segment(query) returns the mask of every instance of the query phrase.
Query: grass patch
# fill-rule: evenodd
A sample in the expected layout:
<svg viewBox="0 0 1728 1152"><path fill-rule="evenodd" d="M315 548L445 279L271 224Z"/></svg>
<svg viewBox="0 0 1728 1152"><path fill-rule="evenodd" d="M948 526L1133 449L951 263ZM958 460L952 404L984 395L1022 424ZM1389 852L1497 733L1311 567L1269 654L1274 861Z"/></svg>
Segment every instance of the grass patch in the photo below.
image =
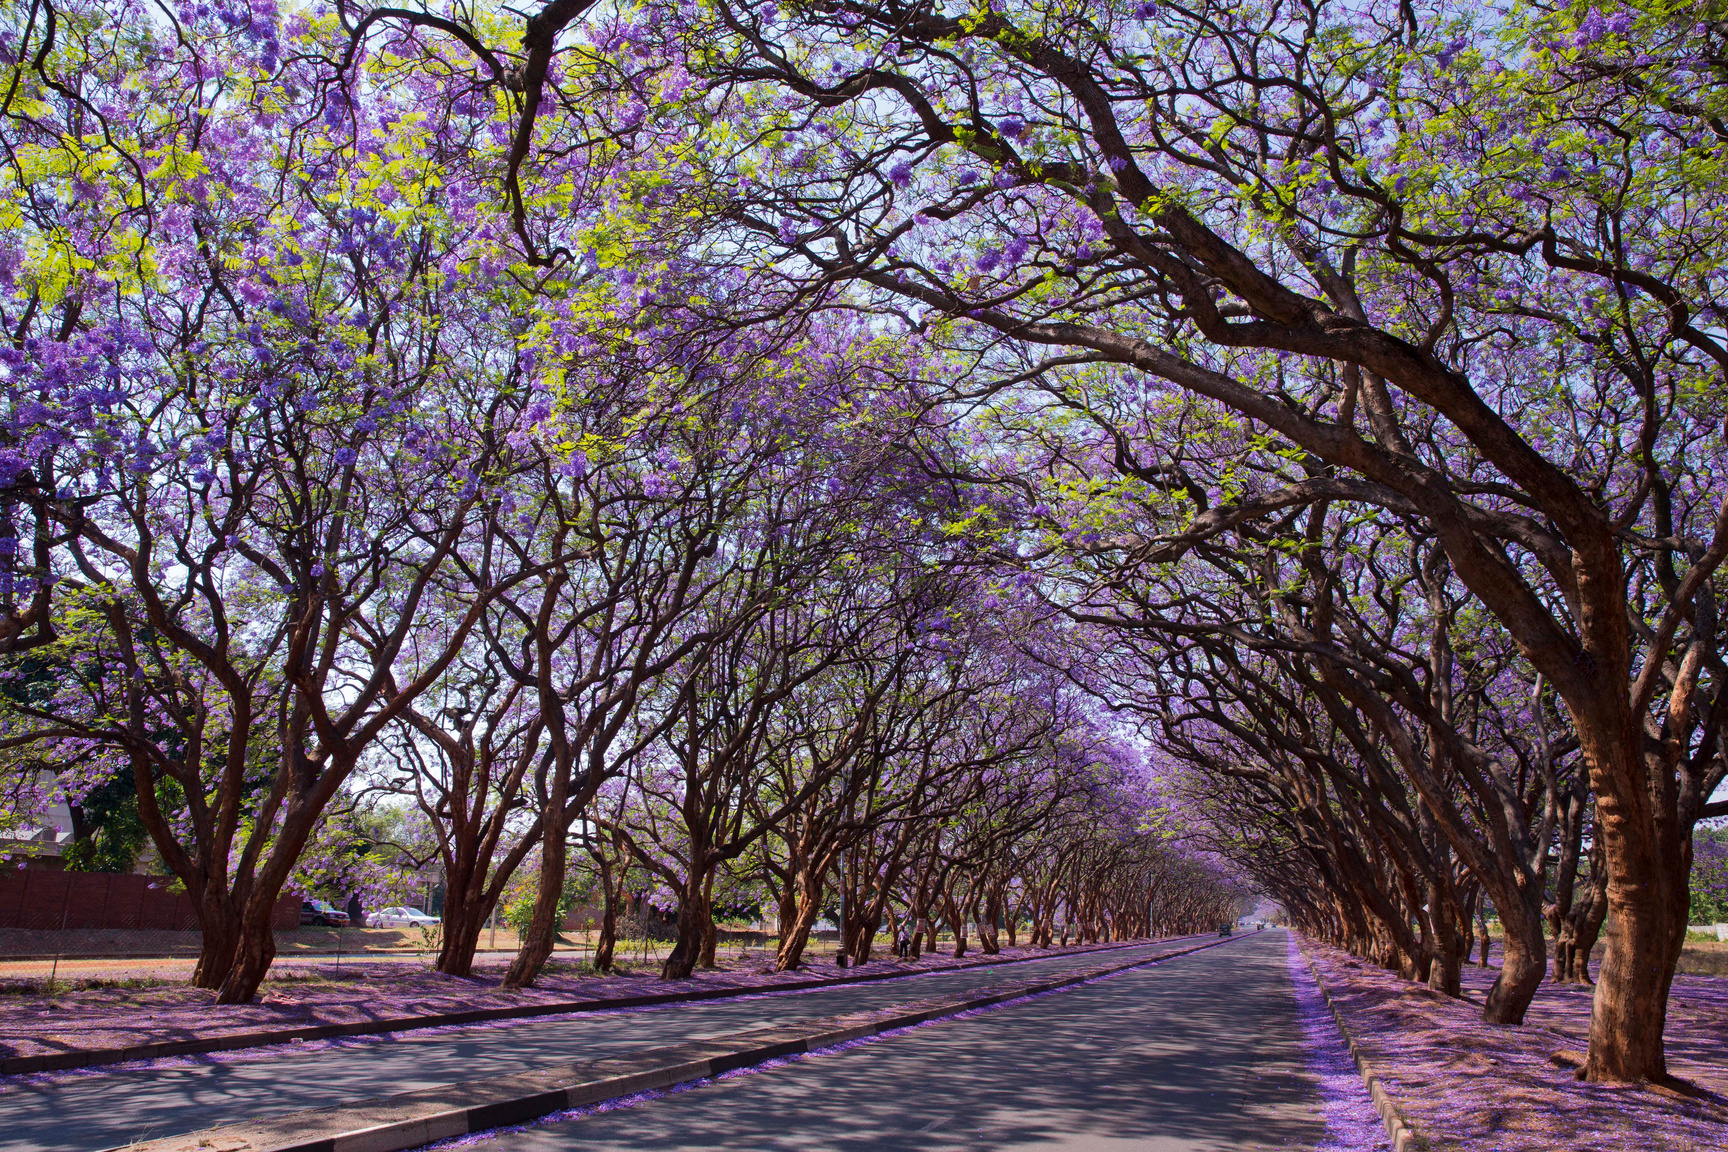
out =
<svg viewBox="0 0 1728 1152"><path fill-rule="evenodd" d="M110 990L136 991L161 989L178 983L155 977L77 977L73 978L33 979L0 981L0 996L20 996L55 995L71 992Z"/></svg>

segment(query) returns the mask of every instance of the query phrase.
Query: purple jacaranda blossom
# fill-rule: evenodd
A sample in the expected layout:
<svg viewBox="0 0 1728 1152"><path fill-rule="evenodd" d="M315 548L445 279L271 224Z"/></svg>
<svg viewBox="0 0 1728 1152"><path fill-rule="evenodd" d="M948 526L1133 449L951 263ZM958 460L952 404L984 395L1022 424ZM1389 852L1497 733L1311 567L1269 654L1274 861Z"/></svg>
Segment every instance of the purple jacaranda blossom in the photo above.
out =
<svg viewBox="0 0 1728 1152"><path fill-rule="evenodd" d="M1573 47L1587 47L1597 42L1610 30L1607 22L1600 10L1593 8L1586 14L1572 40Z"/></svg>

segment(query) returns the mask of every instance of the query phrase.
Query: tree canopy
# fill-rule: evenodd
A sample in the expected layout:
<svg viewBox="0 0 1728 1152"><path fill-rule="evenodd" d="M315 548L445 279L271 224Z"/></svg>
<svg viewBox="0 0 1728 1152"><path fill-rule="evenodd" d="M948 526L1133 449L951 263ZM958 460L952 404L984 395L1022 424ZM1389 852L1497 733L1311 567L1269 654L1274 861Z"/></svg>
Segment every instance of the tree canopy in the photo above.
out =
<svg viewBox="0 0 1728 1152"><path fill-rule="evenodd" d="M0 315L6 423L0 448L0 725L16 820L58 794L135 820L200 908L200 983L244 1002L271 963L270 907L362 810L389 828L382 868L438 864L448 887L441 968L466 973L482 923L530 869L537 877L510 983L529 984L550 953L572 871L590 870L610 909L647 890L677 917L668 979L713 960L716 905L776 908L785 967L838 896L844 949L864 960L883 922L1032 940L1137 936L1232 919L1252 889L1276 897L1300 926L1454 996L1476 922L1493 909L1506 943L1486 1019L1517 1025L1546 975L1582 982L1606 921L1586 1072L1595 1080L1662 1079L1666 996L1715 843L1728 704L1716 591L1728 545L1723 241L1725 36L1721 4L992 2L542 3L534 6L22 1L0 15ZM121 825L79 859L115 856Z"/></svg>

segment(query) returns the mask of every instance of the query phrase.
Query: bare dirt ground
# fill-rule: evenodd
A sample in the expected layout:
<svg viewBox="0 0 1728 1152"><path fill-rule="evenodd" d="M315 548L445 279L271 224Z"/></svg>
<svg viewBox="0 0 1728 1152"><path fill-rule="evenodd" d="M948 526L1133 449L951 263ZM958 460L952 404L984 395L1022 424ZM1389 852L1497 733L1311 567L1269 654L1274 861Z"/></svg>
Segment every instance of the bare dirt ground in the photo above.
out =
<svg viewBox="0 0 1728 1152"><path fill-rule="evenodd" d="M1586 1050L1592 988L1544 984L1521 1027L1489 1026L1479 1020L1483 998L1498 970L1471 966L1465 970L1465 1000L1452 1000L1333 949L1308 942L1307 949L1359 1045L1414 1128L1433 1148L1474 1152L1548 1152L1562 1148L1579 1152L1703 1152L1722 1149L1728 1126L1728 979L1681 976L1674 983L1666 1031L1669 1070L1701 1091L1696 1100L1656 1087L1610 1087L1578 1081L1568 1063Z"/></svg>

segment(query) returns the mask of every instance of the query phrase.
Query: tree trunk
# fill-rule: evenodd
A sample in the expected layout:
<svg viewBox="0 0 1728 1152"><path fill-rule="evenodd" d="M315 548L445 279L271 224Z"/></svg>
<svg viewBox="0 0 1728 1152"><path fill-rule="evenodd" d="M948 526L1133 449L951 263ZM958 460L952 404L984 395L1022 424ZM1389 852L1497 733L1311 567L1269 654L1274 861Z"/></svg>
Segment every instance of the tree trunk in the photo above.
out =
<svg viewBox="0 0 1728 1152"><path fill-rule="evenodd" d="M613 969L617 937L617 898L611 886L604 884L604 905L595 948L593 963L595 970L602 973L610 973Z"/></svg>
<svg viewBox="0 0 1728 1152"><path fill-rule="evenodd" d="M198 923L201 930L200 954L192 977L193 987L213 990L222 988L233 967L240 939L239 917L235 915L225 892L208 891L199 903Z"/></svg>
<svg viewBox="0 0 1728 1152"><path fill-rule="evenodd" d="M1001 914L1002 897L999 886L993 885L986 891L982 912L977 914L980 942L985 955L999 955L1001 950L998 935L997 922Z"/></svg>
<svg viewBox="0 0 1728 1152"><path fill-rule="evenodd" d="M1571 919L1570 957L1566 978L1570 982L1587 985L1593 983L1589 974L1590 957L1604 925L1608 905L1606 868L1599 849L1593 849L1590 857L1592 870L1588 898L1574 903Z"/></svg>
<svg viewBox="0 0 1728 1152"><path fill-rule="evenodd" d="M1599 906L1601 911L1581 921L1575 930L1575 939L1572 952L1571 981L1588 986L1594 982L1589 973L1591 957L1605 922L1606 900L1605 895Z"/></svg>
<svg viewBox="0 0 1728 1152"><path fill-rule="evenodd" d="M798 917L799 906L794 883L789 879L780 892L777 904L777 935L783 947Z"/></svg>
<svg viewBox="0 0 1728 1152"><path fill-rule="evenodd" d="M1574 936L1573 912L1581 853L1585 811L1589 800L1588 773L1580 766L1574 771L1570 785L1556 796L1558 818L1555 829L1559 856L1554 878L1554 901L1544 909L1549 930L1555 941L1552 981L1560 984L1568 980Z"/></svg>
<svg viewBox="0 0 1728 1152"><path fill-rule="evenodd" d="M1464 940L1462 948L1452 933L1447 932L1434 956L1428 983L1429 988L1456 999L1462 996L1461 979L1462 960L1468 947L1468 939Z"/></svg>
<svg viewBox="0 0 1728 1152"><path fill-rule="evenodd" d="M1461 965L1468 951L1468 937L1460 938L1458 927L1460 916L1456 901L1456 890L1450 881L1449 863L1443 857L1435 861L1436 868L1429 878L1429 916L1434 932L1434 951L1428 982L1430 988L1453 998L1461 997ZM1469 921L1464 917L1466 931Z"/></svg>
<svg viewBox="0 0 1728 1152"><path fill-rule="evenodd" d="M710 969L716 968L718 936L718 928L710 910L710 914L706 919L704 926L699 961L701 968Z"/></svg>
<svg viewBox="0 0 1728 1152"><path fill-rule="evenodd" d="M470 976L479 938L495 904L485 900L452 900L455 889L447 888L447 903L442 916L442 937L435 967L437 971L446 975L465 978Z"/></svg>
<svg viewBox="0 0 1728 1152"><path fill-rule="evenodd" d="M960 910L952 896L944 896L944 916L954 932L954 950L952 954L956 958L963 957L967 948L966 931L966 918Z"/></svg>
<svg viewBox="0 0 1728 1152"><path fill-rule="evenodd" d="M699 958L710 917L706 914L705 883L700 879L688 883L681 895L677 920L677 938L673 949L663 964L661 977L667 980L689 979Z"/></svg>
<svg viewBox="0 0 1728 1152"><path fill-rule="evenodd" d="M563 894L567 861L566 834L560 829L549 827L542 839L539 883L529 925L503 981L503 988L514 989L532 986L546 960L550 957L559 927L557 911ZM554 803L562 804L564 796L554 791Z"/></svg>
<svg viewBox="0 0 1728 1152"><path fill-rule="evenodd" d="M260 985L267 974L276 952L272 923L276 893L254 889L239 921L239 932L232 965L218 993L217 1002L221 1004L247 1004L253 1001Z"/></svg>
<svg viewBox="0 0 1728 1152"><path fill-rule="evenodd" d="M1543 918L1539 907L1533 909L1521 901L1500 906L1504 940L1501 972L1487 995L1483 1013L1484 1023L1514 1025L1521 1024L1531 999L1540 987L1546 972L1546 949Z"/></svg>
<svg viewBox="0 0 1728 1152"><path fill-rule="evenodd" d="M908 916L912 924L911 944L909 950L911 959L915 960L920 957L927 943L932 951L934 950L934 932L932 928L927 934L926 929L929 923L928 911L922 907L914 907L908 909ZM925 939L928 933L929 941Z"/></svg>
<svg viewBox="0 0 1728 1152"><path fill-rule="evenodd" d="M793 892L794 884L788 884L787 891L793 914L783 922L781 938L775 961L774 971L790 971L799 967L808 944L809 934L819 913L823 889L820 873L808 868L800 868L794 882L798 891Z"/></svg>
<svg viewBox="0 0 1728 1152"><path fill-rule="evenodd" d="M1594 1082L1661 1082L1668 1078L1663 1044L1668 996L1687 928L1692 847L1691 825L1681 826L1674 778L1675 762L1685 762L1684 750L1671 746L1653 746L1640 718L1604 706L1597 724L1578 723L1581 751L1590 767L1596 800L1595 839L1601 842L1607 877L1608 946L1597 976L1584 1079ZM1617 708L1625 705L1623 694L1612 701ZM1624 629L1624 615L1614 621Z"/></svg>
<svg viewBox="0 0 1728 1152"><path fill-rule="evenodd" d="M1663 1038L1668 998L1674 970L1684 943L1688 906L1685 900L1641 898L1610 881L1608 892L1610 923L1607 949L1598 974L1590 1029L1589 1056L1584 1078L1596 1082L1663 1082L1667 1077Z"/></svg>
<svg viewBox="0 0 1728 1152"><path fill-rule="evenodd" d="M699 961L700 966L706 969L712 969L716 966L717 944L717 925L713 916L712 896L713 876L712 872L704 886L702 905L705 911L703 919L701 945Z"/></svg>

